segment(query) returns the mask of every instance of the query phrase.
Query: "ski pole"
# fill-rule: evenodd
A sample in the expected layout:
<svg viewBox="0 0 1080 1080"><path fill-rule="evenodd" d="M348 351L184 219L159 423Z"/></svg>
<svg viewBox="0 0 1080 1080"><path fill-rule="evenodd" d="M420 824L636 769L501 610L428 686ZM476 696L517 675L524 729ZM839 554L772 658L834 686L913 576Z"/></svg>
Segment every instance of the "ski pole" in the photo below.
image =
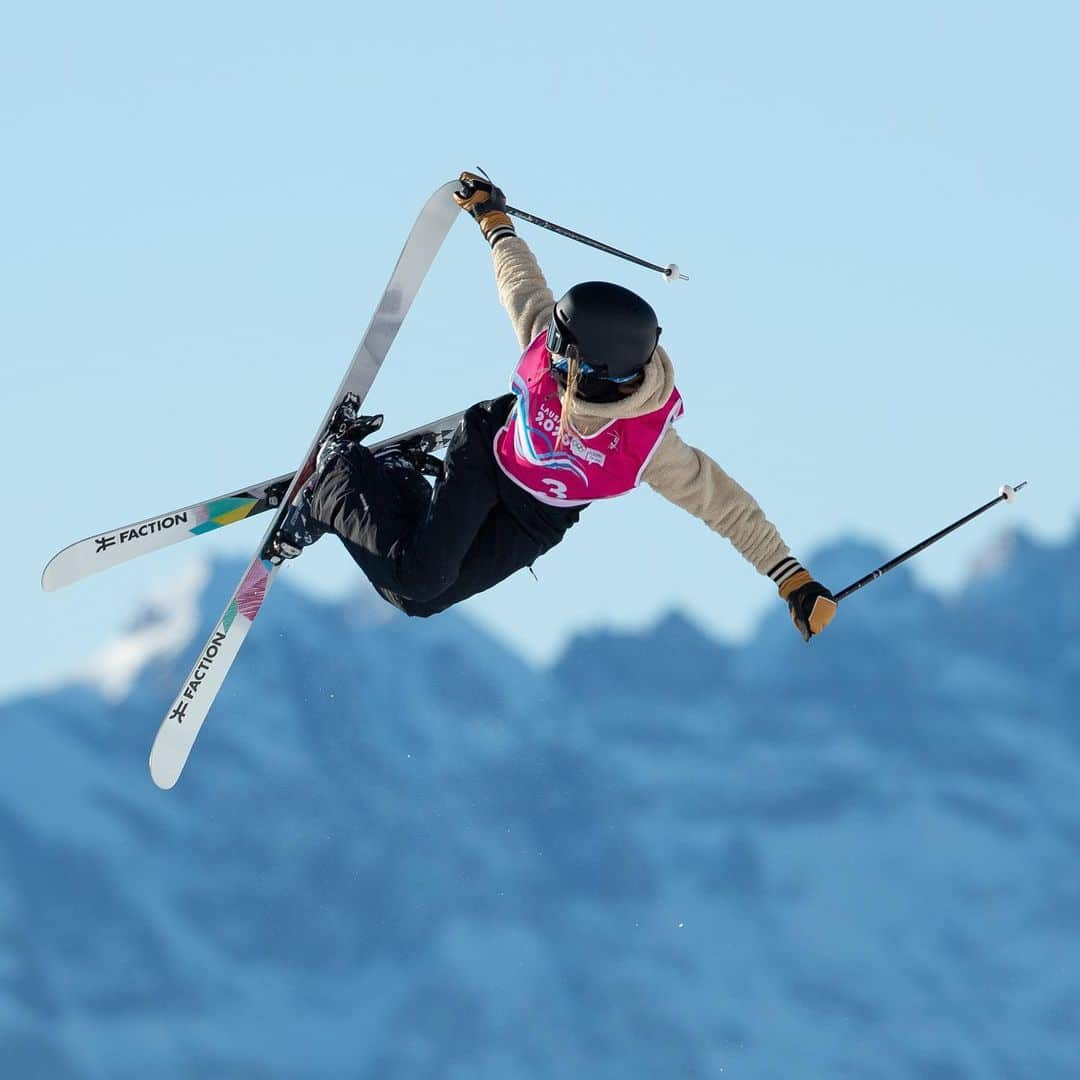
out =
<svg viewBox="0 0 1080 1080"><path fill-rule="evenodd" d="M1002 485L997 497L887 562L878 568L834 595L834 599L838 602L879 578L897 566L911 558L997 504L1004 501L1012 501L1020 490L1028 483L1025 481L1015 486Z"/></svg>
<svg viewBox="0 0 1080 1080"><path fill-rule="evenodd" d="M662 274L669 283L678 280L689 281L688 276L681 273L678 266L673 263L663 267L571 230L511 206L506 206L505 211L509 214L570 239L579 242Z"/></svg>
<svg viewBox="0 0 1080 1080"><path fill-rule="evenodd" d="M508 205L504 207L506 213L558 234L569 239L579 242L662 274L669 283L678 280L689 281L688 276L681 273L676 263L662 266L648 261L517 208ZM467 178L468 174L462 174L461 181L464 191L471 191L470 182ZM483 168L477 166L477 173L494 186L490 178Z"/></svg>

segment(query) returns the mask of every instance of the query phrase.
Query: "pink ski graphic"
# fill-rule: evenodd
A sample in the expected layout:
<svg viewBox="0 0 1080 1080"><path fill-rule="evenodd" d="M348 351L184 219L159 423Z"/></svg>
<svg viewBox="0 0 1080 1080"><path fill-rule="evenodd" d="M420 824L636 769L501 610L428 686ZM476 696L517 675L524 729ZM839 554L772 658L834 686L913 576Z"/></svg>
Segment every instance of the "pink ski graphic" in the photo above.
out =
<svg viewBox="0 0 1080 1080"><path fill-rule="evenodd" d="M250 621L254 620L266 596L268 581L272 565L264 561L260 560L252 563L237 591L236 602L239 613Z"/></svg>

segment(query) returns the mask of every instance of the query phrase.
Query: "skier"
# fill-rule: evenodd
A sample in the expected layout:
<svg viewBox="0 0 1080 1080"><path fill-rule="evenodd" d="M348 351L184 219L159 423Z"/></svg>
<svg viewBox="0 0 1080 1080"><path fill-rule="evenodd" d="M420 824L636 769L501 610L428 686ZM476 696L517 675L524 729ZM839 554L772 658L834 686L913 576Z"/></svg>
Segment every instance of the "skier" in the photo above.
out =
<svg viewBox="0 0 1080 1080"><path fill-rule="evenodd" d="M524 351L512 376L512 392L467 409L442 462L408 446L378 458L360 441L379 427L383 417L349 417L333 426L320 447L314 478L276 538L276 553L289 559L326 532L334 532L379 593L408 615L429 616L490 587L533 562L559 542L591 502L624 494L642 481L728 539L745 559L776 584L804 641L826 628L837 608L830 592L800 565L754 499L703 452L683 443L672 425L683 409L654 311L641 297L615 284L591 281L573 286L557 303L529 247L516 234L502 191L484 177L464 171L454 200L476 220L491 249L499 295ZM423 474L435 475L434 489Z"/></svg>

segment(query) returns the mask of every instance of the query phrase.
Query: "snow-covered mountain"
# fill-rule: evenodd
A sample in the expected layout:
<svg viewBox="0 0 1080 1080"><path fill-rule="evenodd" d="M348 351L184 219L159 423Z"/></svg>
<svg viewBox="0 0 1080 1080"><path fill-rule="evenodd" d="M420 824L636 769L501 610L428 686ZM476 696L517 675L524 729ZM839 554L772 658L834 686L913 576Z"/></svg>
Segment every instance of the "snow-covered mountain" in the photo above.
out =
<svg viewBox="0 0 1080 1080"><path fill-rule="evenodd" d="M151 786L144 759L155 727L240 569L225 562L200 567L148 602L125 634L101 648L68 686L0 705L6 747L0 763L0 1052L4 1077L52 1077L673 1078L1048 1078L1080 1075L1080 632L1080 536L1056 548L1007 535L958 597L946 600L917 587L903 568L847 602L829 633L805 648L778 607L747 646L718 644L675 612L644 633L601 632L576 638L551 670L534 670L459 614L411 622L365 594L334 605L279 585L253 630L176 789L166 794ZM841 544L812 561L825 581L849 580L886 556L866 545Z"/></svg>

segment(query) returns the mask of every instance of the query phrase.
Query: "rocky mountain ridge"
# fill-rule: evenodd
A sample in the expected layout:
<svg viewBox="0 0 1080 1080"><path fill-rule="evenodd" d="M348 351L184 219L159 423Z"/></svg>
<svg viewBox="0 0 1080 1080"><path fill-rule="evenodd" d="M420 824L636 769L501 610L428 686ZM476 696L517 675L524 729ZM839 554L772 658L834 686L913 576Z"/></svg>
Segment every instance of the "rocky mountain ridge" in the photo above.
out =
<svg viewBox="0 0 1080 1080"><path fill-rule="evenodd" d="M575 637L551 669L535 670L459 614L409 621L365 595L332 604L280 585L254 629L176 790L157 792L144 769L152 730L238 573L230 562L206 564L156 598L65 687L0 704L7 748L0 767L0 1054L15 1077L239 1076L516 1077L1052 1077L1073 1075L1080 1027L1080 808L1080 750L1074 708L1080 686L1080 618L1074 606L1080 536L1056 547L1011 534L965 591L947 600L916 586L903 567L847 602L830 632L806 648L777 609L745 646L718 643L676 612L641 633L596 632ZM849 580L885 557L865 545L845 543L814 556L824 580Z"/></svg>

